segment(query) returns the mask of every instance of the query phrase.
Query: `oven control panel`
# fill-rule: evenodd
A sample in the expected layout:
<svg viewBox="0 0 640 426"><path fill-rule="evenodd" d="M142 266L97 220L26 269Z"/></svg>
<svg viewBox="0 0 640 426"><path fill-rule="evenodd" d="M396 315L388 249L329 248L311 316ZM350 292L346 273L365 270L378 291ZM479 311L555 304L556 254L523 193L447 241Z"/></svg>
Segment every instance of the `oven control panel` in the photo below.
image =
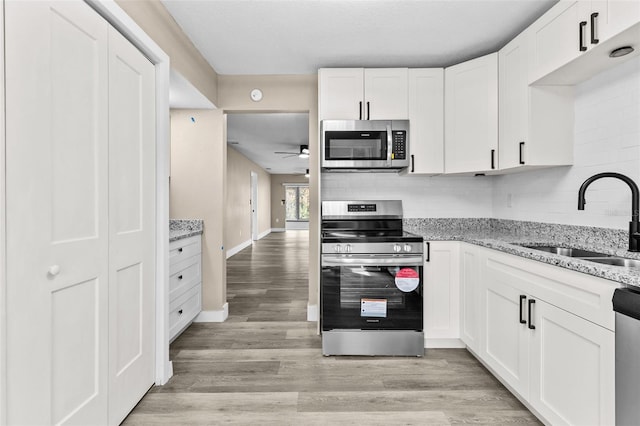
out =
<svg viewBox="0 0 640 426"><path fill-rule="evenodd" d="M364 243L322 243L322 253L325 254L409 254L423 254L423 243L415 242L400 242L370 243L362 242Z"/></svg>

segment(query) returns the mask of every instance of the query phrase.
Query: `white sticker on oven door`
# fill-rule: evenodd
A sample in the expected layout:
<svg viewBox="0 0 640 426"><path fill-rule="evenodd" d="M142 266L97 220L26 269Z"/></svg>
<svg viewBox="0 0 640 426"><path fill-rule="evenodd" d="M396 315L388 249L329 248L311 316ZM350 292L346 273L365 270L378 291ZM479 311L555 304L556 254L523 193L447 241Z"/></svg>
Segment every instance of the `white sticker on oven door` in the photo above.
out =
<svg viewBox="0 0 640 426"><path fill-rule="evenodd" d="M377 317L386 318L387 314L387 299L373 299L361 298L361 317Z"/></svg>
<svg viewBox="0 0 640 426"><path fill-rule="evenodd" d="M419 276L417 271L411 268L401 268L396 274L395 279L395 283L398 289L404 292L410 292L415 290L418 286L420 282Z"/></svg>

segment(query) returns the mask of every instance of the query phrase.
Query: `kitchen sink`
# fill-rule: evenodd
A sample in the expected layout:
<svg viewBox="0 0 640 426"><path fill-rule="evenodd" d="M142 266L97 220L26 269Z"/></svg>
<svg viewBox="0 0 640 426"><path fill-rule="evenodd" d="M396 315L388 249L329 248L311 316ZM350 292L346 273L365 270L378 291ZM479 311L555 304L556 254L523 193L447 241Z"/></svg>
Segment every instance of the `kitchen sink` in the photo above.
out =
<svg viewBox="0 0 640 426"><path fill-rule="evenodd" d="M574 248L570 248L551 246L521 245L524 247L551 253L579 259L602 264L630 268L636 268L640 269L640 260L629 259L592 251L585 250Z"/></svg>
<svg viewBox="0 0 640 426"><path fill-rule="evenodd" d="M640 260L638 260L616 257L610 257L606 258L594 258L584 259L593 262L610 265L633 268L640 268Z"/></svg>
<svg viewBox="0 0 640 426"><path fill-rule="evenodd" d="M585 250L574 248L570 248L551 246L544 246L524 245L523 247L529 248L546 252L570 257L579 258L588 258L593 257L602 258L611 257L609 255L602 253Z"/></svg>

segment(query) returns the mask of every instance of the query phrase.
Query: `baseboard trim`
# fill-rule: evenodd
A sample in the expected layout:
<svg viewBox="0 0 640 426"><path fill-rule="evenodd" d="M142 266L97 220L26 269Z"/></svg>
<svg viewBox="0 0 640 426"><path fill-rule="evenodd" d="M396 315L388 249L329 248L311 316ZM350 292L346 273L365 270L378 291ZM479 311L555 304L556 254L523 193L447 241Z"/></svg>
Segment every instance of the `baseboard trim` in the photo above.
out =
<svg viewBox="0 0 640 426"><path fill-rule="evenodd" d="M425 338L425 348L466 348L466 346L460 339L452 338Z"/></svg>
<svg viewBox="0 0 640 426"><path fill-rule="evenodd" d="M319 319L319 308L317 304L312 305L308 303L307 308L307 321L313 322L317 322Z"/></svg>
<svg viewBox="0 0 640 426"><path fill-rule="evenodd" d="M287 230L284 228L271 228L271 232L277 233L284 232Z"/></svg>
<svg viewBox="0 0 640 426"><path fill-rule="evenodd" d="M222 310L215 310L201 311L198 315L194 320L194 322L224 322L228 318L229 312L229 307L228 303L225 303Z"/></svg>
<svg viewBox="0 0 640 426"><path fill-rule="evenodd" d="M248 240L232 248L227 250L226 255L227 259L241 251L246 248L252 245L252 240Z"/></svg>
<svg viewBox="0 0 640 426"><path fill-rule="evenodd" d="M272 231L271 227L270 229L267 230L263 232L258 235L258 240L259 240L265 237L271 233Z"/></svg>

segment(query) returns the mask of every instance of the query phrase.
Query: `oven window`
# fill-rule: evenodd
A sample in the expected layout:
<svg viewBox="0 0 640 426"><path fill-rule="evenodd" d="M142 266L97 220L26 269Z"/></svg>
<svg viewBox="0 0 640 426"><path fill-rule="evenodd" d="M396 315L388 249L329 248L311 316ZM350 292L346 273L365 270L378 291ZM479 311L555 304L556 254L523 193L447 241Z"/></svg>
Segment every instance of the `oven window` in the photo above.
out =
<svg viewBox="0 0 640 426"><path fill-rule="evenodd" d="M327 132L325 143L325 160L386 160L387 154L386 132L375 131L377 132Z"/></svg>
<svg viewBox="0 0 640 426"><path fill-rule="evenodd" d="M396 266L392 267L361 265L322 267L321 297L322 301L322 330L343 329L413 330L422 330L423 317L422 284L422 266ZM396 283L402 269L405 275L407 271L413 271L417 285L408 292L407 287Z"/></svg>

